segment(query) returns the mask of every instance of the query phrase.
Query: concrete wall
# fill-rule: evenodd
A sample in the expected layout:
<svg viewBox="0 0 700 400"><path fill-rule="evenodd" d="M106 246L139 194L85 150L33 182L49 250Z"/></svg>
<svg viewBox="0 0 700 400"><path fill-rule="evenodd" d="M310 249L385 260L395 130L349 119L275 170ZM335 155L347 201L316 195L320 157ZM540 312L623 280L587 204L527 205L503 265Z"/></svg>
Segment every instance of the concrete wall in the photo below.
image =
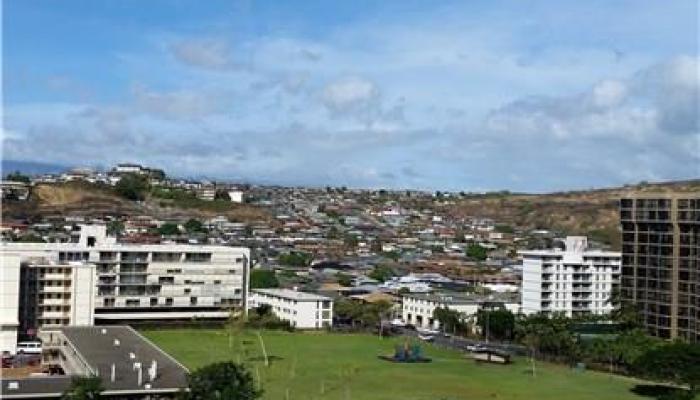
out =
<svg viewBox="0 0 700 400"><path fill-rule="evenodd" d="M0 352L4 351L8 351L14 354L16 350L17 337L19 304L20 276L20 256L16 254L1 253L0 262Z"/></svg>

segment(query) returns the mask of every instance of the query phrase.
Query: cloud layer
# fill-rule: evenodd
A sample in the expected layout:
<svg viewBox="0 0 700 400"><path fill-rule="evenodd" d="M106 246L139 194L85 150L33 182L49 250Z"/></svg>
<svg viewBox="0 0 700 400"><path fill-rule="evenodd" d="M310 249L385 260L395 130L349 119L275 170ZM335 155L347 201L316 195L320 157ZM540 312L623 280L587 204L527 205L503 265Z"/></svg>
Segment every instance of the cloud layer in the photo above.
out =
<svg viewBox="0 0 700 400"><path fill-rule="evenodd" d="M672 21L651 21L647 12L616 9L596 18L618 18L618 29L595 33L615 43L597 42L567 22L566 12L551 18L546 12L520 22L499 10L484 10L480 19L465 18L471 11L460 5L426 11L426 18L386 19L383 13L348 24L329 24L320 36L282 29L266 34L250 34L224 24L193 33L180 31L164 22L158 31L143 30L144 45L120 51L110 69L117 77L107 81L73 73L44 75L20 85L16 67L9 65L2 157L86 165L106 165L129 160L156 165L178 175L211 177L267 183L468 190L504 189L542 191L700 176L699 63L690 46L672 50L652 46L647 24L659 24L683 37L688 27ZM556 38L545 34L541 25L559 33Z"/></svg>

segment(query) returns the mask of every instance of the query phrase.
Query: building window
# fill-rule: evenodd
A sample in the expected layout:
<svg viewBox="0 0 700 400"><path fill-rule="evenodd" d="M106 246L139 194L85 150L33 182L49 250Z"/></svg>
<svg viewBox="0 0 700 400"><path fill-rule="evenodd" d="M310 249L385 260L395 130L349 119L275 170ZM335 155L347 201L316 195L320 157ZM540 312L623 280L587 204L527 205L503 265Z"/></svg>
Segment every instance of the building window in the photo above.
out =
<svg viewBox="0 0 700 400"><path fill-rule="evenodd" d="M197 297L191 297L190 300L190 305L197 305Z"/></svg>

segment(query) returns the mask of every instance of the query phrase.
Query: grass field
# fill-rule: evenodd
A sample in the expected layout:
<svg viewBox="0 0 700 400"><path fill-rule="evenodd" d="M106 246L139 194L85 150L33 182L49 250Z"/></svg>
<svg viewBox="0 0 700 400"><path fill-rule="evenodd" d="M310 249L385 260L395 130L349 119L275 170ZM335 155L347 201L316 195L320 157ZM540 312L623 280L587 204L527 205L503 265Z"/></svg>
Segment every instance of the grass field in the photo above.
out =
<svg viewBox="0 0 700 400"><path fill-rule="evenodd" d="M260 343L255 333L247 333L240 342L239 352L234 341L231 347L228 337L222 330L177 329L144 331L145 335L192 370L209 363L230 359L245 362L260 379L267 399L293 400L298 399L378 400L383 399L427 400L452 399L507 399L568 400L589 399L602 400L649 399L630 392L636 381L622 377L593 372L577 372L563 366L541 363L537 363L537 376L533 378L526 359L518 359L509 366L477 364L457 352L423 345L424 354L434 360L430 364L396 364L377 359L378 354L393 354L394 345L402 340L397 338L381 338L364 335L343 335L320 333L303 333L263 332L262 336L271 362L269 368L264 365Z"/></svg>

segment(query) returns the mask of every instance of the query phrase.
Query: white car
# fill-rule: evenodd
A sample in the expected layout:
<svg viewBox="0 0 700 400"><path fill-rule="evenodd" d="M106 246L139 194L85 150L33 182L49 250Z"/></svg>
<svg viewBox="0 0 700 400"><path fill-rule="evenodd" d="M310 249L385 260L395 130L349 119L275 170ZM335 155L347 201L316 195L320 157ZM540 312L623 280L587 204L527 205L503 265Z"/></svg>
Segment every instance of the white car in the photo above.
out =
<svg viewBox="0 0 700 400"><path fill-rule="evenodd" d="M486 348L486 347L480 344L473 344L475 345L470 345L466 346L467 351L472 352L479 352L487 349Z"/></svg>
<svg viewBox="0 0 700 400"><path fill-rule="evenodd" d="M28 341L26 342L17 342L16 353L19 354L42 354L42 346L41 342Z"/></svg>
<svg viewBox="0 0 700 400"><path fill-rule="evenodd" d="M397 318L391 321L391 325L395 327L404 327L407 325L400 319Z"/></svg>
<svg viewBox="0 0 700 400"><path fill-rule="evenodd" d="M429 334L420 334L418 335L419 339L420 339L424 341L429 342L434 340L434 336Z"/></svg>

